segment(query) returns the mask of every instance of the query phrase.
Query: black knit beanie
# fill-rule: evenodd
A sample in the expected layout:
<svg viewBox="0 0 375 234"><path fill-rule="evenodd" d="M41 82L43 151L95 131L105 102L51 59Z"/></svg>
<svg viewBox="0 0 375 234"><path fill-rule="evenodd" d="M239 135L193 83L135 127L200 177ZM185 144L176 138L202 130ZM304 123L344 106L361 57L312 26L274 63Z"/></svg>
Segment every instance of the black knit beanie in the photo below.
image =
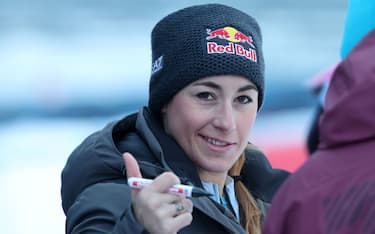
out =
<svg viewBox="0 0 375 234"><path fill-rule="evenodd" d="M166 104L182 89L194 81L208 76L223 75L237 75L245 77L255 84L258 90L258 111L262 104L264 93L264 62L262 50L262 40L260 28L255 19L243 12L234 8L219 4L207 4L189 7L175 12L167 16L158 22L152 32L152 67L149 91L149 108L154 114L159 114L162 107Z"/></svg>

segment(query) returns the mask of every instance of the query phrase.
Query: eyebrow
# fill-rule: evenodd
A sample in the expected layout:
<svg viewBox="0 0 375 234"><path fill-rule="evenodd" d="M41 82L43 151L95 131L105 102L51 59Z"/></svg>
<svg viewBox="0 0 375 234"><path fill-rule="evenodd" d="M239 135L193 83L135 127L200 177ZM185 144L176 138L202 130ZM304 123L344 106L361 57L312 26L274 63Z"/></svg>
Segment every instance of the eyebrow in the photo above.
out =
<svg viewBox="0 0 375 234"><path fill-rule="evenodd" d="M221 90L222 89L221 86L211 81L207 81L203 82L198 82L193 84L193 86L206 86L217 90ZM253 89L257 91L258 91L257 87L256 86L252 84L248 84L248 85L242 87L238 89L238 92L241 92Z"/></svg>

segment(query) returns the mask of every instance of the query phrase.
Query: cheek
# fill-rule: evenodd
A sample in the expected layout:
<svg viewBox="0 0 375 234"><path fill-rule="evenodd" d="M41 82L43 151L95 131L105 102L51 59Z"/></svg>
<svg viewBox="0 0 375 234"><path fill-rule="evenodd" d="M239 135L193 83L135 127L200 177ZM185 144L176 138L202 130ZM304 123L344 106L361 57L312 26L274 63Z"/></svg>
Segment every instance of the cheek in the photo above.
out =
<svg viewBox="0 0 375 234"><path fill-rule="evenodd" d="M180 126L182 134L189 135L191 135L198 131L202 126L204 121L199 113L196 113L194 114L190 112L191 113L181 113L180 118L177 122Z"/></svg>
<svg viewBox="0 0 375 234"><path fill-rule="evenodd" d="M256 118L256 112L252 111L252 112L245 114L241 115L238 121L238 125L237 128L241 136L249 138L247 137L249 137L253 126Z"/></svg>
<svg viewBox="0 0 375 234"><path fill-rule="evenodd" d="M169 115L168 128L171 134L177 139L185 138L187 135L191 135L191 131L192 132L198 128L199 119L199 115L193 111L189 111L189 108L182 108L179 110L170 112Z"/></svg>

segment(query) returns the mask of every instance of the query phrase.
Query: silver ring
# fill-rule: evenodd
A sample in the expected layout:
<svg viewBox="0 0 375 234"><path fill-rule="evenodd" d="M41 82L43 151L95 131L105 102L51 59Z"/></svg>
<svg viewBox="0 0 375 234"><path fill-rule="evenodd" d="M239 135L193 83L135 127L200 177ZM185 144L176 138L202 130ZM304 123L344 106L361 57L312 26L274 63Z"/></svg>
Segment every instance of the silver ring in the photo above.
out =
<svg viewBox="0 0 375 234"><path fill-rule="evenodd" d="M184 210L184 207L181 202L177 202L176 204L175 202L176 212L178 213Z"/></svg>

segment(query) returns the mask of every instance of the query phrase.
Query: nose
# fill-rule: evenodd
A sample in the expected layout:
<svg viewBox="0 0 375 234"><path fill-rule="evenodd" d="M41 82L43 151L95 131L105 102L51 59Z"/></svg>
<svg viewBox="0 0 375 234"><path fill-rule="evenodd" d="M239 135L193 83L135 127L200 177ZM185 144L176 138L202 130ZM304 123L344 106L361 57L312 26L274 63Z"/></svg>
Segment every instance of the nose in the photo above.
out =
<svg viewBox="0 0 375 234"><path fill-rule="evenodd" d="M224 103L218 107L214 117L213 125L217 128L222 130L223 131L231 131L235 129L236 129L236 120L235 111L232 106L231 103Z"/></svg>

